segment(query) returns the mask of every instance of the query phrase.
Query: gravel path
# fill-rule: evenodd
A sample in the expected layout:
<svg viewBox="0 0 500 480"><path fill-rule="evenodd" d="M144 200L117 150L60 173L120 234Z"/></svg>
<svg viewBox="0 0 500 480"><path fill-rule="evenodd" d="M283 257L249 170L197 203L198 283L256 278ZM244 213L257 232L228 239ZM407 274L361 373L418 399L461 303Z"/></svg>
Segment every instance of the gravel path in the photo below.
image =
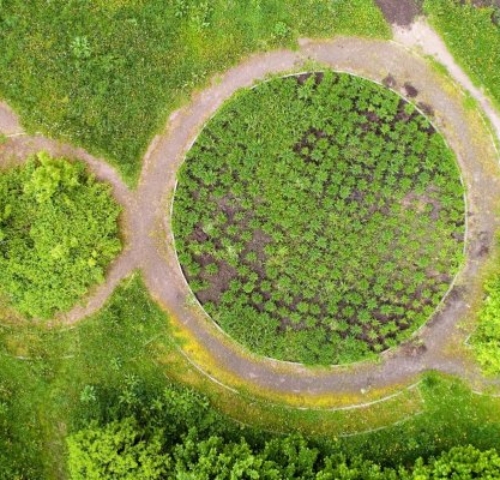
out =
<svg viewBox="0 0 500 480"><path fill-rule="evenodd" d="M500 138L500 123L498 116L481 93L471 87L433 31L422 22L408 30L396 30L396 43L350 38L339 38L326 42L301 41L298 52L280 51L252 57L217 79L212 86L194 96L190 104L172 114L163 133L154 139L146 156L139 186L135 192L129 191L111 167L81 150L39 137L13 136L0 150L2 158L12 155L22 159L27 153L44 149L52 153L79 157L86 161L99 178L112 183L115 197L124 207L125 250L112 265L105 284L94 290L87 303L54 320L52 324L73 323L101 308L120 280L139 267L153 296L213 357L218 368L258 387L281 393L302 394L356 394L370 389L410 383L423 371L433 369L466 377L477 387L481 378L474 366L453 354L457 345L463 343L465 334L459 324L467 318L470 303L482 289L477 273L486 260L489 246L499 225L500 173L492 142L477 139L478 131L485 132L485 125L471 125L466 117L460 92L444 82L421 57L407 48L417 46L442 61L457 81L464 84L481 104ZM394 89L403 94L411 91L410 85L418 91L415 101L432 107L435 113L434 121L457 154L468 191L467 261L437 315L419 332L416 341L383 355L379 363L361 363L355 366L309 369L297 364L254 358L233 344L196 305L179 267L174 248L169 216L178 167L204 124L233 92L273 73L302 69L311 59L338 70L358 74L379 82L390 75L395 82ZM6 105L0 104L0 131L16 135L22 132L15 116Z"/></svg>

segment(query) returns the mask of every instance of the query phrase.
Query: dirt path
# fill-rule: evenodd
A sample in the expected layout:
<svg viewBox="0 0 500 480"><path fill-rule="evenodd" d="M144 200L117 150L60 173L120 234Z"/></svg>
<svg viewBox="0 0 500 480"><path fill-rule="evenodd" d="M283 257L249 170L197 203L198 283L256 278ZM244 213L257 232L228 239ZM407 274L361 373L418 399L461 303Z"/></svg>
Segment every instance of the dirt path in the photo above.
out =
<svg viewBox="0 0 500 480"><path fill-rule="evenodd" d="M6 103L0 101L0 132L5 135L12 136L23 134L23 130L15 114Z"/></svg>
<svg viewBox="0 0 500 480"><path fill-rule="evenodd" d="M425 55L430 55L447 68L449 73L457 83L470 93L472 97L476 99L492 124L498 137L500 138L500 116L484 93L479 88L475 87L469 78L461 68L455 62L443 41L439 36L429 25L425 19L419 18L413 24L406 28L397 26L393 26L394 41L408 48L413 48Z"/></svg>
<svg viewBox="0 0 500 480"><path fill-rule="evenodd" d="M14 137L2 148L10 149L22 159L25 153L43 148L53 152L83 158L101 179L113 184L115 196L125 208L124 218L126 248L111 267L106 283L98 288L83 307L78 307L56 322L72 323L99 309L122 278L135 268L139 267L152 294L214 358L218 367L258 387L278 392L295 394L358 393L369 389L410 382L422 371L433 369L464 376L472 380L481 378L475 368L454 355L453 348L465 339L459 325L467 316L470 302L481 288L480 281L476 274L486 260L486 254L494 232L500 225L497 200L500 196L499 172L493 147L484 149L484 141L476 142L477 127L467 121L460 93L446 85L423 59L405 47L421 43L423 47L437 49L437 56L447 52L433 40L429 45L422 35L432 38L433 32L420 28L397 33L398 43L373 41L351 38L338 38L329 42L311 42L303 39L298 52L282 51L252 57L217 80L211 87L196 95L188 106L172 114L164 132L155 138L146 156L138 190L129 192L113 169L82 151L38 137ZM234 345L193 302L193 298L179 268L172 242L169 213L178 169L187 151L205 122L234 91L270 74L299 68L309 60L321 62L337 70L351 72L380 82L390 74L395 82L395 90L405 93L410 86L419 91L415 101L432 106L435 112L434 122L439 127L458 156L468 191L467 261L438 315L418 333L418 348L408 345L385 354L379 363L360 364L353 368L338 367L312 370L296 364L253 358ZM0 103L0 131L19 133L16 118ZM443 61L458 81L463 80L451 58L443 56ZM489 110L485 109L500 137L500 124L493 109ZM473 97L481 93L471 89Z"/></svg>
<svg viewBox="0 0 500 480"><path fill-rule="evenodd" d="M382 12L388 23L403 26L410 25L418 14L420 14L422 9L420 0L375 0L375 2Z"/></svg>

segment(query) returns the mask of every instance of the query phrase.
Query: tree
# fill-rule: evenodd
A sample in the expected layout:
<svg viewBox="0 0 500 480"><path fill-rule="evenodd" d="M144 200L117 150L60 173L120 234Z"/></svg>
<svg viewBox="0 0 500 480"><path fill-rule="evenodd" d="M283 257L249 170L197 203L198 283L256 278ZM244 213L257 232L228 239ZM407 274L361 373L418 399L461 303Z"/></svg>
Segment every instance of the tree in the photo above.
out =
<svg viewBox="0 0 500 480"><path fill-rule="evenodd" d="M117 219L120 209L111 196L109 186L96 181L94 177L86 172L84 163L53 158L42 152L30 158L24 166L5 171L0 177L0 287L15 308L31 317L49 318L59 311L69 310L92 284L103 281L105 268L121 248L118 232Z"/></svg>
<svg viewBox="0 0 500 480"><path fill-rule="evenodd" d="M450 451L444 453L436 459L432 459L427 466L422 459L418 459L411 473L407 474L402 473L402 480L431 480L452 479L461 480L484 479L495 479L500 478L500 455L494 450L481 451L470 445L452 448Z"/></svg>
<svg viewBox="0 0 500 480"><path fill-rule="evenodd" d="M169 456L162 453L162 433L159 429L150 438L142 438L141 430L134 418L128 417L121 420L115 420L102 427L93 422L86 428L67 438L68 452L68 468L72 480L152 480L164 478L171 464Z"/></svg>

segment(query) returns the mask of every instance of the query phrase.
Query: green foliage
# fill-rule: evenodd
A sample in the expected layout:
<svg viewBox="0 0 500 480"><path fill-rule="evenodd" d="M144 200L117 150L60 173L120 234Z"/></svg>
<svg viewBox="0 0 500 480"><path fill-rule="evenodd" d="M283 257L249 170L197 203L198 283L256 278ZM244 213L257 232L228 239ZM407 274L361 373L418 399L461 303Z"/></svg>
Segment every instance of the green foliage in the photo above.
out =
<svg viewBox="0 0 500 480"><path fill-rule="evenodd" d="M492 7L482 8L476 7L470 2L461 2L454 0L425 0L424 7L425 11L430 17L432 23L438 31L455 58L461 65L474 82L478 85L485 88L499 106L500 104L500 70L498 66L500 62L500 28L495 21L498 15L498 10Z"/></svg>
<svg viewBox="0 0 500 480"><path fill-rule="evenodd" d="M454 156L424 117L397 95L370 82L344 74L324 73L275 79L238 94L208 123L189 153L181 171L175 198L173 225L181 264L195 294L222 328L253 351L279 359L323 364L344 363L370 357L406 338L430 317L462 260L464 221L463 191Z"/></svg>
<svg viewBox="0 0 500 480"><path fill-rule="evenodd" d="M424 412L402 423L379 431L344 438L306 439L293 435L276 436L265 431L243 428L215 410L207 398L191 389L169 385L165 389L165 374L178 367L175 363L158 368L152 361L160 351L175 355L176 348L169 340L168 318L151 299L139 276L135 276L120 285L109 302L100 312L73 329L60 331L33 326L0 326L0 470L7 479L60 479L69 477L64 467L68 457L65 437L78 438L76 448L82 448L81 455L97 469L110 465L117 468L119 449L113 453L110 443L111 432L116 432L118 444L128 453L123 463L140 472L141 465L158 465L154 458L138 455L147 452L149 440L162 444L157 457L172 459L164 465L178 470L180 476L225 466L220 475L241 474L242 468L258 470L262 478L288 479L295 472L306 472L312 467L320 479L382 480L384 474L398 471L400 464L408 468L419 458L440 457L442 453L456 446L471 444L480 450L498 449L500 434L500 400L472 394L462 383L430 374L419 388L424 397ZM266 428L288 431L302 423L300 419L313 414L316 422L321 422L322 412L293 411L283 408L283 424L265 424ZM211 398L220 403L221 392L212 383ZM99 454L100 440L105 442L108 458ZM283 472L287 468L287 474L271 476L273 471ZM20 355L31 360L19 360L11 355ZM370 424L362 419L363 428L370 428ZM193 465L193 471L186 470L188 464ZM149 453L158 452L156 445ZM233 402L241 406L239 397Z"/></svg>
<svg viewBox="0 0 500 480"><path fill-rule="evenodd" d="M495 449L482 452L471 446L464 447L456 447L447 452L443 453L439 458L433 460L427 465L420 459L414 468L412 474L409 478L417 480L422 479L461 479L465 480L481 478L486 479L493 479L500 476L500 457Z"/></svg>
<svg viewBox="0 0 500 480"><path fill-rule="evenodd" d="M94 283L103 282L105 267L120 250L117 220L120 209L113 200L108 186L95 181L94 177L87 174L83 163L51 158L45 153L40 153L28 160L25 166L4 171L0 177L0 287L18 310L30 316L49 318L56 312L69 309Z"/></svg>
<svg viewBox="0 0 500 480"><path fill-rule="evenodd" d="M134 412L129 406L131 402L146 403L146 399L152 399L146 388L158 390L164 383L164 373L153 366L151 346L154 338L169 339L167 319L159 307L151 299L139 276L135 275L121 284L100 312L80 323L77 328L65 330L47 329L42 325L31 324L6 326L3 316L0 334L0 477L11 480L56 479L67 478L65 467L67 455L65 440L68 430L78 429L95 419L108 420L119 414L120 418L130 417ZM193 407L189 410L193 415L193 422L197 422ZM131 449L131 458L138 450ZM143 379L139 386L137 378Z"/></svg>
<svg viewBox="0 0 500 480"><path fill-rule="evenodd" d="M148 402L136 399L135 416L126 411L104 423L91 421L84 428L68 437L69 469L73 480L88 478L106 480L118 478L166 479L171 478L198 480L218 479L321 480L399 480L496 478L500 473L500 457L495 449L482 451L471 446L460 446L425 460L421 457L411 467L394 460L392 467L356 455L348 456L330 441L320 450L313 443L298 435L276 436L243 428L237 429L233 423L213 410L206 398L188 389L168 386L161 395ZM200 429L190 424L191 410L204 428Z"/></svg>
<svg viewBox="0 0 500 480"><path fill-rule="evenodd" d="M497 276L488 282L486 286L487 297L479 314L479 324L477 330L472 338L472 344L479 362L485 372L491 375L500 375L500 276Z"/></svg>
<svg viewBox="0 0 500 480"><path fill-rule="evenodd" d="M425 375L419 389L423 397L425 408L423 412L400 424L375 432L338 440L338 448L349 458L358 455L386 466L397 467L398 464L409 465L419 457L427 458L439 456L452 448L470 444L480 450L499 449L500 427L500 399L475 394L460 380L443 376L432 372ZM325 442L329 442L328 437Z"/></svg>
<svg viewBox="0 0 500 480"><path fill-rule="evenodd" d="M103 480L107 478L112 479L134 480L138 479L149 480L159 479L165 474L168 457L160 453L161 443L158 437L148 438L147 442L140 438L140 429L136 421L132 418L127 418L119 422L111 422L101 429L92 424L89 428L77 433L68 439L68 458L70 476L74 480Z"/></svg>
<svg viewBox="0 0 500 480"><path fill-rule="evenodd" d="M104 155L117 166L128 181L136 181L140 168L140 159L155 132L163 126L169 113L194 89L206 83L211 75L232 65L251 52L271 49L280 46L293 46L299 36L329 37L337 33L388 38L391 31L372 0L356 0L337 2L329 0L260 0L228 2L224 0L99 1L61 0L44 1L2 0L0 9L0 94L22 115L23 123L31 130L42 131L55 137L67 139L92 151Z"/></svg>

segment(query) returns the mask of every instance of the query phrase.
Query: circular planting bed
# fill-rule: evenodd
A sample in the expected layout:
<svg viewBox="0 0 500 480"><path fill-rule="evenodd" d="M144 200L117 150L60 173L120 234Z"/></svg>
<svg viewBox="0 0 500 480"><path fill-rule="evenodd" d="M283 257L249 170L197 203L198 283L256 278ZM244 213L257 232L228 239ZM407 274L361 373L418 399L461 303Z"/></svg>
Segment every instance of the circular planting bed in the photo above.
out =
<svg viewBox="0 0 500 480"><path fill-rule="evenodd" d="M236 94L205 127L189 153L180 173L174 202L173 225L179 259L188 283L205 309L224 331L254 352L282 360L298 361L308 364L340 364L368 358L404 340L430 317L446 292L463 258L464 212L463 188L454 155L427 119L395 93L369 81L345 74L322 72L275 79Z"/></svg>

